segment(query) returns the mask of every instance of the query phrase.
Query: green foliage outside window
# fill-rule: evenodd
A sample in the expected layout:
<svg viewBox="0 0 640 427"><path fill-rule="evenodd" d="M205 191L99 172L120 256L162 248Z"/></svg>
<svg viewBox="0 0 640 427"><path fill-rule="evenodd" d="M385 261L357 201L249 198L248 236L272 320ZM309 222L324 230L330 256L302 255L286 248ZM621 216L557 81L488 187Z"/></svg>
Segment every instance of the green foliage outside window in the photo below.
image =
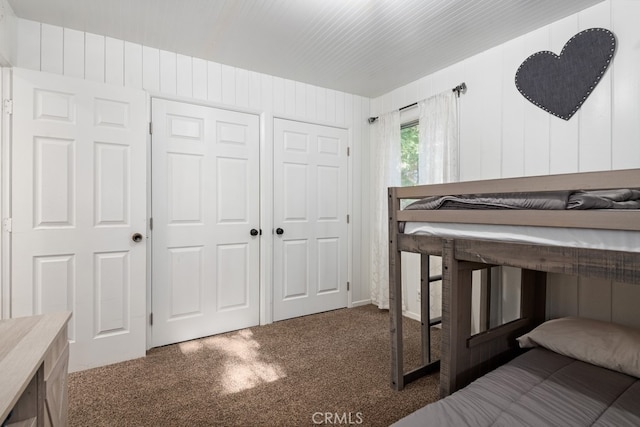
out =
<svg viewBox="0 0 640 427"><path fill-rule="evenodd" d="M413 124L408 126L404 126L401 130L401 186L412 186L417 185L419 181L418 168L418 143L419 137L417 124Z"/></svg>

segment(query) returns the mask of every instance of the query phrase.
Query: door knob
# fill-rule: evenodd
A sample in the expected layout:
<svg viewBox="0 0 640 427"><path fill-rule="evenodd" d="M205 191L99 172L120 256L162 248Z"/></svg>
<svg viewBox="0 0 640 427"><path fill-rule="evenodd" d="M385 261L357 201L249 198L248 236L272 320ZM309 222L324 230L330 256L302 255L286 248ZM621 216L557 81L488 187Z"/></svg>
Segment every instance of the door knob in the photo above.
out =
<svg viewBox="0 0 640 427"><path fill-rule="evenodd" d="M276 230L276 234L278 235L282 235L284 232L285 231L281 228L277 228Z"/></svg>
<svg viewBox="0 0 640 427"><path fill-rule="evenodd" d="M131 237L132 241L137 242L135 243L142 241L143 237L141 233L134 233Z"/></svg>
<svg viewBox="0 0 640 427"><path fill-rule="evenodd" d="M258 230L254 228L250 230L250 235L253 236L257 236L259 234Z"/></svg>

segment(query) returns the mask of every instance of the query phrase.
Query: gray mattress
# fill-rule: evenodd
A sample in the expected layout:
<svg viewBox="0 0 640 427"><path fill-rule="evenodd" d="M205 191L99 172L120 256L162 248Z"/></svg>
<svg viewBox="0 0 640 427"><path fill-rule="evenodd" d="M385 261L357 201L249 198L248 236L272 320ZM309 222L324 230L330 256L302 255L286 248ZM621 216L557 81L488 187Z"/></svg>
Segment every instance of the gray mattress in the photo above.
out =
<svg viewBox="0 0 640 427"><path fill-rule="evenodd" d="M420 426L631 426L640 426L640 379L573 359L542 348L535 348L475 381L465 388L444 399L424 407L395 423L397 427Z"/></svg>

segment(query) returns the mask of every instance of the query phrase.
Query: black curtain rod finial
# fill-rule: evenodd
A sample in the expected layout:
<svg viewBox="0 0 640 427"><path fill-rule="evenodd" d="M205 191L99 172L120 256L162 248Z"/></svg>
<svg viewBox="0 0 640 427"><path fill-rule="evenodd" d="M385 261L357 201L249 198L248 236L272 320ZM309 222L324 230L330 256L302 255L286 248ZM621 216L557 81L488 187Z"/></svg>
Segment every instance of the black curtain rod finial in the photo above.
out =
<svg viewBox="0 0 640 427"><path fill-rule="evenodd" d="M465 82L462 82L461 84L453 88L452 91L456 92L458 97L460 97L460 94L463 93L463 94L466 93L467 87Z"/></svg>

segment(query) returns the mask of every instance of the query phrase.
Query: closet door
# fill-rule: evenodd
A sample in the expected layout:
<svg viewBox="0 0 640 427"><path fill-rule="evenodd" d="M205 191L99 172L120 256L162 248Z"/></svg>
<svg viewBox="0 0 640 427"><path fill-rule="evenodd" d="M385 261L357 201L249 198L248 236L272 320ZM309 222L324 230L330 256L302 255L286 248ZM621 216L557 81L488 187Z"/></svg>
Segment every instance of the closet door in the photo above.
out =
<svg viewBox="0 0 640 427"><path fill-rule="evenodd" d="M12 258L11 315L15 317L69 310L73 312L69 325L70 352L69 369L74 371L144 356L146 344L146 181L146 125L144 92L27 70L13 69L12 203Z"/></svg>
<svg viewBox="0 0 640 427"><path fill-rule="evenodd" d="M159 346L252 326L259 323L259 116L153 98L152 103L153 130L152 139L152 215L153 219L152 244L152 346Z"/></svg>
<svg viewBox="0 0 640 427"><path fill-rule="evenodd" d="M348 132L343 129L281 119L274 119L274 266L274 321L346 307L347 303L347 152Z"/></svg>

